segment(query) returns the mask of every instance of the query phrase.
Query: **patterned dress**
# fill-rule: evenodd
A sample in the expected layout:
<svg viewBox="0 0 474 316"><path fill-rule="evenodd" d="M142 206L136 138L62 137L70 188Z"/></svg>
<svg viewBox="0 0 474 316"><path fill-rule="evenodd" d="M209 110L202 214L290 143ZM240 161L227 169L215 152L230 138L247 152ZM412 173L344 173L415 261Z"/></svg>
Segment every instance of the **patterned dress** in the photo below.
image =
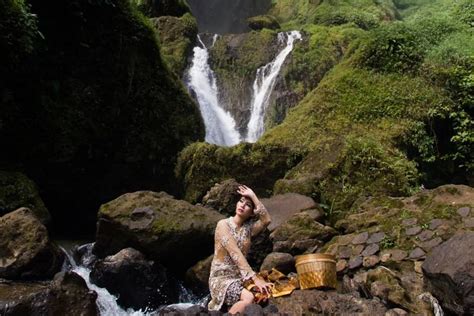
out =
<svg viewBox="0 0 474 316"><path fill-rule="evenodd" d="M269 217L268 213L263 204L259 204L254 212L260 218L256 221L248 220L240 227L235 224L232 217L219 221L216 228L215 235L215 250L210 272L209 285L212 298L208 306L208 310L220 310L225 302L229 307L240 300L240 295L243 288L243 282L256 274L252 269L246 260L246 256L250 248L251 238L264 230L267 225L261 219L263 217Z"/></svg>

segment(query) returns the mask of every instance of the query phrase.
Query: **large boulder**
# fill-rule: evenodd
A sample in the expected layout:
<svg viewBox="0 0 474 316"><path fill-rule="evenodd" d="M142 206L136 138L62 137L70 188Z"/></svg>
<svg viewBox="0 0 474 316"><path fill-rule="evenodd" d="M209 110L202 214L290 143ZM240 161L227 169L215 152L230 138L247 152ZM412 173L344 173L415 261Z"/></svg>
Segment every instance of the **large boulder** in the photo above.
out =
<svg viewBox="0 0 474 316"><path fill-rule="evenodd" d="M287 221L290 217L299 212L304 210L311 209L317 209L318 206L314 200L310 197L295 193L285 193L276 195L269 198L262 199L262 202L271 214L272 221L268 228L272 231L277 227ZM324 213L321 209L320 214L315 220L319 220L323 217Z"/></svg>
<svg viewBox="0 0 474 316"><path fill-rule="evenodd" d="M170 269L177 271L189 267L197 261L207 256L213 252L214 238L214 230L217 223L224 216L211 209L192 205L185 201L175 199L164 192L139 191L132 193L127 193L101 206L98 217L96 240L93 251L100 257L114 254L124 248L131 247L143 252L149 259L158 261Z"/></svg>
<svg viewBox="0 0 474 316"><path fill-rule="evenodd" d="M192 288L200 289L208 289L209 279L211 266L213 258L213 254L207 258L199 261L193 266L187 270L186 275L186 279L187 283L191 285Z"/></svg>
<svg viewBox="0 0 474 316"><path fill-rule="evenodd" d="M448 240L432 250L431 254L428 255L422 267L425 278L426 284L430 291L441 303L444 308L455 314L462 315L474 315L474 231L460 231Z"/></svg>
<svg viewBox="0 0 474 316"><path fill-rule="evenodd" d="M177 300L178 294L177 286L173 282L167 275L166 270L163 266L156 262L147 260L143 254L132 248L126 248L116 254L97 261L92 268L90 276L92 282L101 287L105 288L112 294L118 297L117 303L125 308L141 309L150 308L156 308L162 305L171 303Z"/></svg>
<svg viewBox="0 0 474 316"><path fill-rule="evenodd" d="M44 225L49 224L51 217L42 200L39 194L35 183L25 175L19 172L14 172L0 171L0 216L17 209L21 207L28 207L38 218Z"/></svg>
<svg viewBox="0 0 474 316"><path fill-rule="evenodd" d="M284 223L278 227L271 233L270 237L274 244L273 251L288 252L294 255L303 253L307 251L314 252L322 243L330 240L333 236L337 235L337 231L333 228L329 226L326 226L316 221L320 213L318 210L307 210L295 214Z"/></svg>
<svg viewBox="0 0 474 316"><path fill-rule="evenodd" d="M46 228L28 208L21 208L17 210L0 217L0 278L13 279L42 279L51 278L54 274L60 270L64 257L60 249L51 242Z"/></svg>
<svg viewBox="0 0 474 316"><path fill-rule="evenodd" d="M218 183L217 183L207 192L202 201L204 206L210 207L218 211L222 214L231 216L235 215L236 204L240 197L240 195L237 191L240 184L234 179L228 179Z"/></svg>
<svg viewBox="0 0 474 316"><path fill-rule="evenodd" d="M73 272L61 272L56 275L53 281L45 282L33 282L29 283L21 282L12 282L0 279L0 309L5 316L16 315L39 315L43 316L52 315L68 315L95 316L99 314L96 304L97 294L93 291L89 290L86 283L80 276Z"/></svg>
<svg viewBox="0 0 474 316"><path fill-rule="evenodd" d="M383 315L388 309L377 299L364 299L348 294L341 294L334 291L302 290L294 290L290 296L285 296L271 299L270 303L276 305L280 313L292 315L318 314L327 315Z"/></svg>

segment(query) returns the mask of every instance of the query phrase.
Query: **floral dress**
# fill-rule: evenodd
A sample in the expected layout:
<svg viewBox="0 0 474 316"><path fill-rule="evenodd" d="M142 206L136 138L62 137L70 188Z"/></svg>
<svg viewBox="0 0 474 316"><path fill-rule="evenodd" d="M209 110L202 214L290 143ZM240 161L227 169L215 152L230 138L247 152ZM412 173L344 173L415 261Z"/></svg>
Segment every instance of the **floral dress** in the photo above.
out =
<svg viewBox="0 0 474 316"><path fill-rule="evenodd" d="M246 256L250 248L251 241L251 237L255 236L265 229L267 225L260 219L269 215L263 204L259 204L254 212L261 218L257 221L247 220L240 228L235 224L232 217L218 221L215 233L215 250L210 272L209 285L212 298L208 306L208 310L220 310L223 304L231 305L240 300L240 295L243 288L243 282L256 274L252 269L246 260Z"/></svg>

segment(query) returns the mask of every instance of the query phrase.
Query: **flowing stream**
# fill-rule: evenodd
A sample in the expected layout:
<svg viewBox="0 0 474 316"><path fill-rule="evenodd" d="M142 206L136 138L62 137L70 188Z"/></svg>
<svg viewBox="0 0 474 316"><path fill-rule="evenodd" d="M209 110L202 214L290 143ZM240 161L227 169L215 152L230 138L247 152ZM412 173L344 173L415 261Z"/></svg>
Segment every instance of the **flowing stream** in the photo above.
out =
<svg viewBox="0 0 474 316"><path fill-rule="evenodd" d="M89 289L95 291L97 294L97 298L96 303L100 313L100 315L115 316L147 316L156 315L157 310L142 310L124 309L117 304L117 297L109 293L109 291L105 288L98 287L90 281L90 277L91 270L87 266L95 259L89 250L81 260L85 264L79 264L78 265L69 251L61 247L67 258L63 266L63 271L73 271L82 277L86 282ZM194 305L203 305L207 298L198 298L194 296L185 288L180 284L180 291L179 300L181 303L165 306L168 307L172 307L176 310L183 310Z"/></svg>
<svg viewBox="0 0 474 316"><path fill-rule="evenodd" d="M218 91L216 83L216 78L214 73L208 64L209 54L208 50L198 34L198 40L201 45L193 48L194 55L187 77L187 87L194 92L198 101L201 113L205 124L206 132L205 140L209 143L226 146L231 146L240 143L240 136L236 128L235 122L230 113L226 111L219 105L218 96ZM215 42L217 35L215 35L213 41Z"/></svg>
<svg viewBox="0 0 474 316"><path fill-rule="evenodd" d="M251 108L251 114L247 129L247 134L246 141L251 142L256 142L262 135L264 131L264 122L265 112L271 93L273 90L277 77L284 62L289 53L292 51L294 42L296 39L301 40L301 33L297 31L293 31L289 32L283 32L278 34L278 41L283 44L286 39L286 47L278 54L274 60L257 70L256 77L253 86L253 94Z"/></svg>

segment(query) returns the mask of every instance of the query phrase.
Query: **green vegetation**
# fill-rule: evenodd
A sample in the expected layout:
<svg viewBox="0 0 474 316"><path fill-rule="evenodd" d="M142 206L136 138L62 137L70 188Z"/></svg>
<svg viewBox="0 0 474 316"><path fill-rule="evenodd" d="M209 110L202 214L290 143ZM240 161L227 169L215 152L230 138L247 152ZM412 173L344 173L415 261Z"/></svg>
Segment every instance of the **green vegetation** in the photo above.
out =
<svg viewBox="0 0 474 316"><path fill-rule="evenodd" d="M270 15L262 15L253 17L247 19L248 26L253 30L260 30L265 28L274 30L280 28L280 26L276 18Z"/></svg>

